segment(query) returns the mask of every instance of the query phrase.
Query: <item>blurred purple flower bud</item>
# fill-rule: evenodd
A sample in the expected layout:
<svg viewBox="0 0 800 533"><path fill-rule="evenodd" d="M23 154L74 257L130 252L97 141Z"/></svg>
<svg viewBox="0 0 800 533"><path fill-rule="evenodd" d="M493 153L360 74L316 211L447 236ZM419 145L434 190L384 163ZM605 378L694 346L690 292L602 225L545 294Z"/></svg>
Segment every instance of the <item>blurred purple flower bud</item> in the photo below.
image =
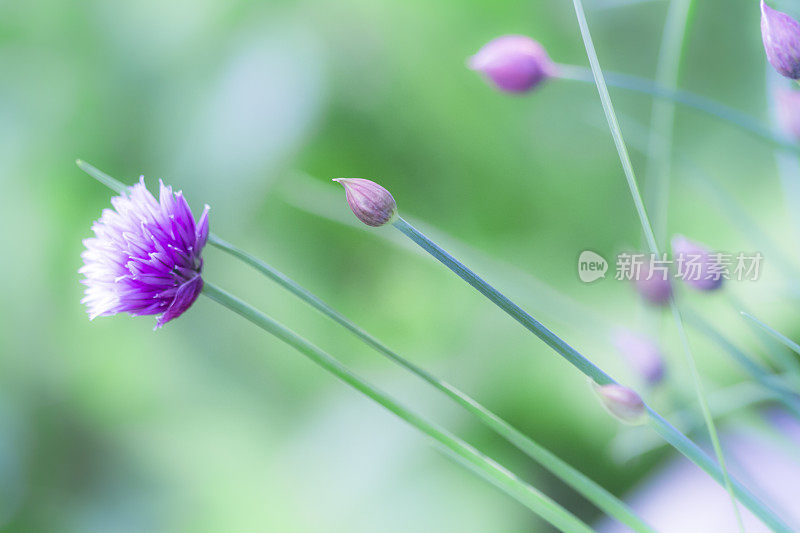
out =
<svg viewBox="0 0 800 533"><path fill-rule="evenodd" d="M603 405L610 414L625 424L634 425L643 424L646 420L646 411L644 403L639 395L631 389L617 384L599 385L592 380L592 385L595 392Z"/></svg>
<svg viewBox="0 0 800 533"><path fill-rule="evenodd" d="M796 91L787 89L781 89L776 92L778 118L782 130L796 140L800 140L800 91Z"/></svg>
<svg viewBox="0 0 800 533"><path fill-rule="evenodd" d="M544 48L537 41L522 35L506 35L497 38L484 45L476 54L469 58L468 63L469 68L482 73L500 90L512 93L521 93L529 91L547 79L556 75L557 70Z"/></svg>
<svg viewBox="0 0 800 533"><path fill-rule="evenodd" d="M655 265L652 261L643 265L638 276L634 281L637 290L642 297L650 303L657 305L664 305L669 302L672 293L672 289L668 272L664 271L662 266Z"/></svg>
<svg viewBox="0 0 800 533"><path fill-rule="evenodd" d="M341 184L345 189L347 203L357 218L369 226L378 227L390 222L397 216L397 206L393 197L386 189L374 182L363 178L338 178L333 180Z"/></svg>
<svg viewBox="0 0 800 533"><path fill-rule="evenodd" d="M639 375L650 385L656 385L663 379L665 372L664 358L660 348L650 340L625 329L621 329L614 332L612 341L617 350L621 353L633 370Z"/></svg>
<svg viewBox="0 0 800 533"><path fill-rule="evenodd" d="M723 282L721 265L719 260L715 259L707 248L680 235L676 235L671 241L674 262L677 269L677 274L683 281L697 290L712 291L720 288Z"/></svg>
<svg viewBox="0 0 800 533"><path fill-rule="evenodd" d="M761 8L762 16L761 21L762 39L769 62L781 75L795 80L800 79L800 23L785 13L772 9L761 0Z"/></svg>

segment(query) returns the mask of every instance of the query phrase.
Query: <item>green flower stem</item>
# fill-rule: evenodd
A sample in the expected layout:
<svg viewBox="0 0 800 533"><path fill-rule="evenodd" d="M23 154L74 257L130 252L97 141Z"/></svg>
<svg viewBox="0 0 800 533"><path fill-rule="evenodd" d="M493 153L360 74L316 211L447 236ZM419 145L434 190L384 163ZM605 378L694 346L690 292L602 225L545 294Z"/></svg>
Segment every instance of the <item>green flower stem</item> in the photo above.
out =
<svg viewBox="0 0 800 533"><path fill-rule="evenodd" d="M585 375L602 385L616 382L607 374L550 330L527 313L517 305L411 225L400 216L392 223L395 227L461 278L525 327L577 368ZM647 407L651 424L658 434L684 455L708 473L716 480L724 485L724 476L721 468L695 444L672 426L652 409ZM736 480L731 480L733 491L750 510L777 531L786 532L791 531L777 516Z"/></svg>
<svg viewBox="0 0 800 533"><path fill-rule="evenodd" d="M647 179L645 183L645 196L652 212L657 241L662 243L666 240L668 206L671 175L672 150L675 116L675 102L664 99L657 99L653 102L647 164ZM692 0L670 0L666 21L663 32L656 72L656 84L674 92L677 88L681 60Z"/></svg>
<svg viewBox="0 0 800 533"><path fill-rule="evenodd" d="M128 190L128 186L96 168L92 165L80 159L76 159L76 165L82 170L98 181L105 185L109 188L120 194L124 194Z"/></svg>
<svg viewBox="0 0 800 533"><path fill-rule="evenodd" d="M737 347L707 321L696 313L690 311L687 315L688 323L703 334L733 358L749 376L769 390L775 393L778 399L790 410L800 417L800 397L797 393L787 386L782 378L774 374L753 359Z"/></svg>
<svg viewBox="0 0 800 533"><path fill-rule="evenodd" d="M453 386L441 380L397 354L283 273L248 253L234 246L212 233L208 236L210 244L241 260L277 283L282 287L345 328L368 345L394 362L407 369L445 394L493 430L524 452L609 515L638 532L649 532L653 531L620 500L592 480L545 448L541 446L473 399ZM124 184L84 162L79 161L78 166L114 190L121 193L126 189Z"/></svg>
<svg viewBox="0 0 800 533"><path fill-rule="evenodd" d="M727 291L725 295L731 307L747 319L747 324L755 333L761 343L764 350L771 356L771 360L779 367L779 372L786 376L794 391L800 391L800 363L796 356L792 345L800 347L775 330L751 315L747 306L731 292ZM788 347L788 351L782 349Z"/></svg>
<svg viewBox="0 0 800 533"><path fill-rule="evenodd" d="M477 290L557 352L584 374L600 385L616 383L613 379L554 333L518 306L503 294L488 283L415 228L399 215L392 225L451 270L463 280Z"/></svg>
<svg viewBox="0 0 800 533"><path fill-rule="evenodd" d="M777 395L772 391L763 387L759 384L748 381L711 392L708 396L711 410L714 418L718 420L734 413L767 403L771 403L777 401ZM649 432L643 427L632 427L614 438L611 445L612 453L616 460L626 462L668 444L653 432ZM686 406L669 414L669 418L675 426L688 435L704 427L704 421L693 406Z"/></svg>
<svg viewBox="0 0 800 533"><path fill-rule="evenodd" d="M651 253L660 257L659 248L638 187L630 158L607 87L604 75L594 46L581 0L573 0L574 9L591 68L592 73L612 137L614 141L640 222ZM695 360L684 328L680 310L673 295L669 300L671 310L691 375L696 394L705 420L711 442L721 470L723 484L729 493L740 532L745 532L730 476L727 470L725 460L714 421L709 408Z"/></svg>
<svg viewBox="0 0 800 533"><path fill-rule="evenodd" d="M400 404L391 397L365 381L336 359L287 328L238 298L206 281L202 293L294 348L315 363L358 391L387 409L433 440L446 452L471 469L486 480L491 482L557 528L565 532L591 533L591 529L585 524L558 504L517 477L512 473L460 439L421 417Z"/></svg>
<svg viewBox="0 0 800 533"><path fill-rule="evenodd" d="M768 142L773 145L800 155L800 146L775 133L756 119L746 114L713 100L685 90L672 90L645 78L626 74L606 72L606 78L607 84L613 87L649 95L659 99L668 100L687 107L694 109L732 124L745 131ZM557 77L561 79L589 83L594 83L591 70L581 66L560 64Z"/></svg>
<svg viewBox="0 0 800 533"><path fill-rule="evenodd" d="M209 237L210 244L243 261L343 327L372 348L442 392L483 423L539 463L606 513L627 525L635 531L649 532L653 530L646 524L625 504L608 491L548 450L535 442L475 400L452 385L440 379L396 353L290 278L263 261L221 239L214 234Z"/></svg>
<svg viewBox="0 0 800 533"><path fill-rule="evenodd" d="M790 339L786 336L745 311L740 311L742 316L760 328L787 348L796 354L800 355L800 345ZM787 370L796 376L800 369L800 364L795 357L791 357L782 362L787 368Z"/></svg>
<svg viewBox="0 0 800 533"><path fill-rule="evenodd" d="M703 197L716 203L730 223L737 227L742 234L754 244L774 263L779 264L785 276L789 279L794 279L798 277L800 271L794 261L782 251L782 247L776 243L742 207L740 203L724 189L710 179L706 173L701 170L694 164L686 160L679 160L683 172L681 176L685 183L695 188Z"/></svg>

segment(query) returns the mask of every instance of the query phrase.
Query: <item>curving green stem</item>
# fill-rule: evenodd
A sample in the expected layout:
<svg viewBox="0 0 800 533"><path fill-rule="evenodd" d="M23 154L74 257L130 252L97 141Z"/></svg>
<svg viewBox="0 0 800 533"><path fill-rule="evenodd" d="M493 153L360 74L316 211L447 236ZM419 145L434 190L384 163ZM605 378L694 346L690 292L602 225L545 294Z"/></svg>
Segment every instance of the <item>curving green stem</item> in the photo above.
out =
<svg viewBox="0 0 800 533"><path fill-rule="evenodd" d="M509 471L460 439L421 417L361 378L332 356L289 329L238 298L210 283L205 281L203 294L273 335L306 356L313 362L399 417L430 438L442 449L461 463L514 498L557 528L564 532L591 533L592 529L558 504L517 477Z"/></svg>
<svg viewBox="0 0 800 533"><path fill-rule="evenodd" d="M770 143L775 146L800 154L800 146L775 133L768 127L755 118L719 102L688 91L679 89L673 90L662 86L648 79L632 75L609 72L604 72L608 86L645 94L661 99L672 101L678 104L694 109L732 124L745 131ZM574 65L559 64L557 77L562 79L594 84L592 72L585 67Z"/></svg>
<svg viewBox="0 0 800 533"><path fill-rule="evenodd" d="M411 225L401 217L397 217L392 225L404 234L527 329L533 333L584 374L600 384L617 383L611 377L553 332L526 312L503 294ZM647 406L650 424L659 435L681 453L708 473L714 479L724 486L726 477L722 469L694 443L670 424L653 409ZM732 491L744 505L776 531L790 533L790 529L781 519L736 479L730 478Z"/></svg>
<svg viewBox="0 0 800 533"><path fill-rule="evenodd" d="M543 466L602 510L637 532L653 532L651 528L646 524L624 503L601 486L542 446L535 442L475 400L452 385L438 378L399 355L293 280L275 268L245 251L229 243L212 233L207 243L241 260L349 331L368 345L394 362L410 371L445 394L486 425ZM79 161L79 167L112 189L121 193L127 189L125 185L87 163Z"/></svg>

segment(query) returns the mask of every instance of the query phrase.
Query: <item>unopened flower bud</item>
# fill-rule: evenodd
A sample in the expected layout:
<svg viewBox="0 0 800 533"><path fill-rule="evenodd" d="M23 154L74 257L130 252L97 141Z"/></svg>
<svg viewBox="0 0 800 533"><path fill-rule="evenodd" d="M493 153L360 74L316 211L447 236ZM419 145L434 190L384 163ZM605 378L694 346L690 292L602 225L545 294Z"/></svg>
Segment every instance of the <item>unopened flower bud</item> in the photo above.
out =
<svg viewBox="0 0 800 533"><path fill-rule="evenodd" d="M761 22L762 38L767 57L770 63L781 75L795 80L800 79L800 23L785 13L772 9L761 0Z"/></svg>
<svg viewBox="0 0 800 533"><path fill-rule="evenodd" d="M500 90L512 93L520 93L529 91L547 79L555 75L557 70L544 48L537 41L522 35L506 35L497 38L484 45L476 54L469 58L468 63L469 68L482 73Z"/></svg>
<svg viewBox="0 0 800 533"><path fill-rule="evenodd" d="M646 420L646 409L643 401L639 395L631 389L617 384L599 385L592 380L592 386L601 403L610 414L625 424L634 425L643 424Z"/></svg>
<svg viewBox="0 0 800 533"><path fill-rule="evenodd" d="M333 180L341 184L345 189L347 203L357 218L369 226L378 227L390 222L397 216L397 206L393 197L386 189L374 182L363 178L338 178Z"/></svg>
<svg viewBox="0 0 800 533"><path fill-rule="evenodd" d="M636 279L634 280L636 288L640 295L647 301L655 305L664 305L669 302L672 295L672 288L668 273L663 266L658 266L652 261L643 265Z"/></svg>
<svg viewBox="0 0 800 533"><path fill-rule="evenodd" d="M785 89L780 89L776 92L777 110L778 120L784 133L796 140L800 140L800 91Z"/></svg>
<svg viewBox="0 0 800 533"><path fill-rule="evenodd" d="M723 282L721 265L718 259L715 259L707 248L680 235L676 235L671 241L674 262L677 268L678 277L695 289L705 291L712 291L720 288Z"/></svg>
<svg viewBox="0 0 800 533"><path fill-rule="evenodd" d="M613 333L612 342L628 363L632 369L650 385L656 385L663 379L665 372L664 358L659 346L649 339L638 335L626 329L619 329Z"/></svg>

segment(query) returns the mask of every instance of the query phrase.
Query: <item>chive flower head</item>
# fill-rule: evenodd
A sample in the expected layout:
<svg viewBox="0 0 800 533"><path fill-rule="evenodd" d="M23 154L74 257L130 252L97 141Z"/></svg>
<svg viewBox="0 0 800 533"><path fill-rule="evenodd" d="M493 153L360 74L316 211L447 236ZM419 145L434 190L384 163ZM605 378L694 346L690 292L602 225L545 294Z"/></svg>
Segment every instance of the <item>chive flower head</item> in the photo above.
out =
<svg viewBox="0 0 800 533"><path fill-rule="evenodd" d="M616 384L599 385L592 380L591 384L601 403L610 414L625 424L634 425L638 425L644 423L646 418L646 409L643 401L639 394L627 387Z"/></svg>
<svg viewBox="0 0 800 533"><path fill-rule="evenodd" d="M668 272L651 260L644 264L638 276L634 281L636 289L642 298L651 304L660 306L668 303L672 295L672 288Z"/></svg>
<svg viewBox="0 0 800 533"><path fill-rule="evenodd" d="M665 373L664 357L661 350L657 344L648 338L638 335L627 329L619 329L613 333L612 341L615 347L625 359L634 372L643 378L648 385L655 385L662 381Z"/></svg>
<svg viewBox="0 0 800 533"><path fill-rule="evenodd" d="M676 235L671 242L674 262L677 266L677 276L694 289L702 291L711 291L719 289L723 283L722 271L720 263L705 246L690 240L681 235Z"/></svg>
<svg viewBox="0 0 800 533"><path fill-rule="evenodd" d="M175 193L161 182L159 200L148 191L141 176L139 183L130 188L127 193L110 199L113 209L104 209L100 218L91 226L95 236L82 241L86 249L81 255L84 265L78 271L84 275L85 295L81 302L86 305L90 320L100 316L109 316L125 312L133 316L158 315L156 329L184 313L196 299L203 287L201 273L203 262L201 253L209 234L208 205L197 222L181 192Z"/></svg>
<svg viewBox="0 0 800 533"><path fill-rule="evenodd" d="M361 178L337 178L333 180L339 183L344 187L346 194L346 200L350 208L358 219L369 226L376 227L382 226L394 220L397 215L397 206L393 197L385 188L370 180Z"/></svg>
<svg viewBox="0 0 800 533"><path fill-rule="evenodd" d="M800 79L800 23L785 13L772 9L761 0L761 22L762 38L768 60L778 73L790 79Z"/></svg>
<svg viewBox="0 0 800 533"><path fill-rule="evenodd" d="M557 71L556 67L541 44L527 36L519 35L504 35L489 42L468 60L468 67L485 75L499 90L510 93L523 93L531 90L544 81L556 75Z"/></svg>

